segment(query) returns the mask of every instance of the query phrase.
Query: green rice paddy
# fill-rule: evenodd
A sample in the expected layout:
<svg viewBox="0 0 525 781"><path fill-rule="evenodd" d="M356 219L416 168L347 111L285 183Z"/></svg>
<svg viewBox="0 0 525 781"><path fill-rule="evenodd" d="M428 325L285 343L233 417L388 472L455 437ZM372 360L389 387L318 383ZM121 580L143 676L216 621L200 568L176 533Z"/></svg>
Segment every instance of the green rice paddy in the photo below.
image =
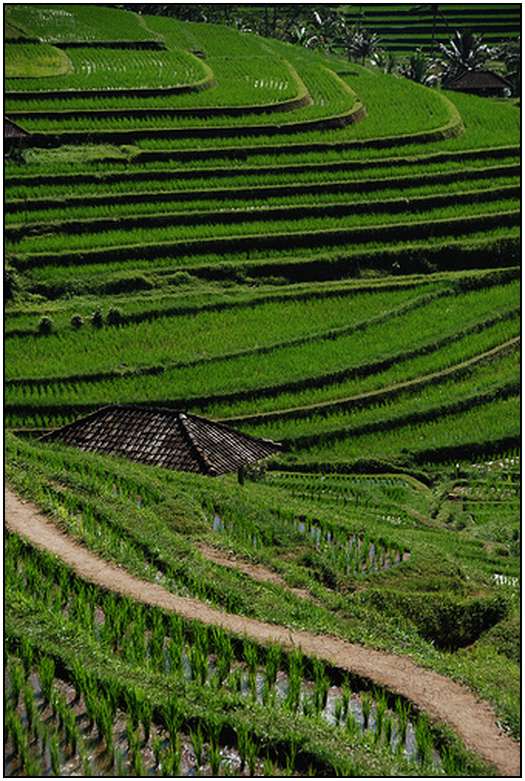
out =
<svg viewBox="0 0 525 781"><path fill-rule="evenodd" d="M5 364L6 476L10 487L86 550L177 596L190 598L233 615L395 654L457 682L490 705L507 736L519 738L519 593L520 121L517 103L429 88L344 59L228 27L95 5L10 4L6 9L6 114L30 135L5 143ZM279 643L270 645L104 590L74 574L65 564L9 531L6 538L6 775L35 775L484 776L498 773L483 747L471 752L449 725L388 686ZM158 468L41 441L38 436L111 403L186 410L283 445L279 453L239 483L234 474L213 478ZM432 19L396 6L362 6L365 21L393 51L431 42ZM498 40L515 35L516 5L439 6L449 24L467 21Z"/></svg>

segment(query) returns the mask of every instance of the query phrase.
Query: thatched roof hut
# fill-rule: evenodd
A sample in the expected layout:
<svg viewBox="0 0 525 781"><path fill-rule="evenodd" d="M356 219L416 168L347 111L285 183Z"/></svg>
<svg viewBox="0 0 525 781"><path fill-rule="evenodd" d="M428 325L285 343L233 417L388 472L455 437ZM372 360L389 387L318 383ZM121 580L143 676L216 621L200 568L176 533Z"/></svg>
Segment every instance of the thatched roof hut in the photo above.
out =
<svg viewBox="0 0 525 781"><path fill-rule="evenodd" d="M17 139L24 138L30 135L29 133L22 128L7 117L4 117L4 139Z"/></svg>
<svg viewBox="0 0 525 781"><path fill-rule="evenodd" d="M110 405L47 434L41 439L49 441L59 441L86 451L122 456L141 463L182 471L194 472L214 476L236 471L272 455L281 450L280 445L269 440L253 437L216 422L178 410L122 405Z"/></svg>
<svg viewBox="0 0 525 781"><path fill-rule="evenodd" d="M505 97L510 95L512 91L510 82L498 74L485 70L478 71L466 71L459 76L443 84L446 89L464 92L481 96Z"/></svg>

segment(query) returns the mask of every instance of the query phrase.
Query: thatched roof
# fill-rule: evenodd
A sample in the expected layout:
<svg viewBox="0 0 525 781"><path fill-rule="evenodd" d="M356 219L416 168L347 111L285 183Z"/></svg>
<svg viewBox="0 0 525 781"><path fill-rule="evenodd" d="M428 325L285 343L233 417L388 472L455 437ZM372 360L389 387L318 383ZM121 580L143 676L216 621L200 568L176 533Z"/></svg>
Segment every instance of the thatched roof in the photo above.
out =
<svg viewBox="0 0 525 781"><path fill-rule="evenodd" d="M30 134L8 118L4 116L4 138L22 138L26 137Z"/></svg>
<svg viewBox="0 0 525 781"><path fill-rule="evenodd" d="M499 75L490 71L482 70L478 71L466 71L459 76L449 81L444 85L447 89L464 90L470 91L499 89L510 88L510 84L506 79Z"/></svg>
<svg viewBox="0 0 525 781"><path fill-rule="evenodd" d="M44 436L43 440L62 442L84 450L121 456L143 463L183 471L195 472L210 475L218 475L234 471L274 454L280 450L280 445L267 440L250 436L213 421L177 410L120 405L110 405Z"/></svg>

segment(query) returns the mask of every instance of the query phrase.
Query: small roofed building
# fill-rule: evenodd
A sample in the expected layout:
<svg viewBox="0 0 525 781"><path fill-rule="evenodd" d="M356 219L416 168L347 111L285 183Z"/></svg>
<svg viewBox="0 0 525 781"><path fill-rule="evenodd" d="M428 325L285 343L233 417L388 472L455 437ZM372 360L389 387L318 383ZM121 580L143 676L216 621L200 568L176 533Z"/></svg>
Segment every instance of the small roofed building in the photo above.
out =
<svg viewBox="0 0 525 781"><path fill-rule="evenodd" d="M9 153L14 148L18 147L23 143L24 139L28 138L30 134L7 117L4 116L4 150L5 154Z"/></svg>
<svg viewBox="0 0 525 781"><path fill-rule="evenodd" d="M30 135L29 133L22 128L7 117L4 117L4 139L19 139L24 138Z"/></svg>
<svg viewBox="0 0 525 781"><path fill-rule="evenodd" d="M509 81L497 74L487 70L481 70L477 71L469 70L456 77L445 82L443 85L444 89L459 91L480 96L491 97L509 97L512 93L512 87Z"/></svg>
<svg viewBox="0 0 525 781"><path fill-rule="evenodd" d="M125 457L141 463L176 470L215 476L237 471L241 474L245 468L280 451L281 447L279 443L245 434L220 423L178 410L122 405L109 405L43 436L41 440L61 442L88 451Z"/></svg>

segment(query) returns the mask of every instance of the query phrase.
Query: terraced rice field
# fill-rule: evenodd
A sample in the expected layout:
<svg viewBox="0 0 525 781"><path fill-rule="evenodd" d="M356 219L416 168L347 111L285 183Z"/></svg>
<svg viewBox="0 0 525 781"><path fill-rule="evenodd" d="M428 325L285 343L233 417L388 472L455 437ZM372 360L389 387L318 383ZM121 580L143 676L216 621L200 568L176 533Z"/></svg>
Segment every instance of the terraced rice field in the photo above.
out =
<svg viewBox="0 0 525 781"><path fill-rule="evenodd" d="M8 525L6 548L6 775L229 775L516 776L519 764L519 594L520 124L516 103L430 89L344 60L230 28L97 6L11 5L7 8L6 115L29 134L10 143L5 165L6 322L5 327ZM40 441L37 436L110 403L185 409L282 444L280 454L238 483L234 475L212 478L146 466ZM478 13L496 34L513 35L514 5ZM398 20L380 6L362 8L395 47ZM457 17L461 6L439 8Z"/></svg>
<svg viewBox="0 0 525 781"><path fill-rule="evenodd" d="M400 4L396 5L366 4L350 8L346 18L353 23L359 21L364 26L379 35L385 48L403 55L414 51L416 47L424 50L450 39L450 30L465 29L481 34L487 43L494 44L520 35L520 4L492 3L480 4L473 3L465 4L453 3L436 6L426 5L413 6Z"/></svg>

